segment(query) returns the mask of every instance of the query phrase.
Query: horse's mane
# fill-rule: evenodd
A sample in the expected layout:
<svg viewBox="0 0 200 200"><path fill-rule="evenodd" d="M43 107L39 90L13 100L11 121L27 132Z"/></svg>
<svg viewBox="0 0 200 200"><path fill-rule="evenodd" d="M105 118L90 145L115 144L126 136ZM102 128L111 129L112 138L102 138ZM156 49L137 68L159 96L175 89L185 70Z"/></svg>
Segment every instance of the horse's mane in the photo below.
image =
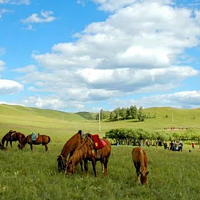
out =
<svg viewBox="0 0 200 200"><path fill-rule="evenodd" d="M142 173L146 173L146 172L147 168L146 170L145 160L145 156L146 154L143 149L140 149L140 156L141 154L140 159L141 171Z"/></svg>
<svg viewBox="0 0 200 200"><path fill-rule="evenodd" d="M85 149L83 148L86 148L86 143L91 139L88 137L86 137L82 143L77 147L73 154L70 158L69 161L71 160L72 161L76 163L76 165L80 162L85 153L84 151Z"/></svg>
<svg viewBox="0 0 200 200"><path fill-rule="evenodd" d="M88 137L86 137L81 144L77 147L76 151L77 151L83 148L87 141L88 143L88 139L91 139Z"/></svg>
<svg viewBox="0 0 200 200"><path fill-rule="evenodd" d="M82 132L83 131L79 130L78 133L77 133L70 138L65 144L63 147L63 148L60 155L64 156L62 157L67 157L67 156L70 152L74 150L73 147L73 142L72 142L74 138L75 138L80 135L82 139Z"/></svg>

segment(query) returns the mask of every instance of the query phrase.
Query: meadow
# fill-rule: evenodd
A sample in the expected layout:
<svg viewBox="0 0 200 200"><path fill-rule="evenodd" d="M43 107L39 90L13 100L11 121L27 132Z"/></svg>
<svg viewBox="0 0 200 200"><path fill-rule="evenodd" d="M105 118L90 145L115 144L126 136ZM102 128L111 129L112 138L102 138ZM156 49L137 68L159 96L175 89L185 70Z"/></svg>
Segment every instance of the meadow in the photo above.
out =
<svg viewBox="0 0 200 200"><path fill-rule="evenodd" d="M199 168L200 162L200 150L198 146L190 153L188 150L192 148L184 142L183 152L174 152L166 150L162 147L143 147L146 151L149 158L149 163L148 167L149 173L148 178L149 184L144 187L137 183L135 170L131 158L131 152L134 146L112 146L112 153L108 165L108 177L105 178L101 172L100 163L97 163L97 167L98 177L94 178L91 163L89 166L89 179L83 176L78 165L76 175L66 177L64 173L58 173L57 168L57 157L66 141L80 129L85 132L98 133L98 121L89 121L75 114L71 114L54 111L44 110L14 106L0 105L0 138L11 129L20 131L27 135L33 132L50 135L51 139L48 152L45 151L43 146L34 146L32 153L28 144L22 151L17 148L17 143L13 143L13 148L9 147L7 151L0 151L0 199L17 199L21 200L32 199L89 199L93 200L104 199L176 199L200 199L199 186L200 182L199 180L200 172ZM174 111L174 121L165 117L166 113L163 109L156 111L157 117L140 123L131 121L109 122L102 122L101 131L100 135L103 137L106 131L112 128L122 128L126 127L133 128L145 128L149 130L162 130L166 126L190 126L198 129L199 110L182 110Z"/></svg>

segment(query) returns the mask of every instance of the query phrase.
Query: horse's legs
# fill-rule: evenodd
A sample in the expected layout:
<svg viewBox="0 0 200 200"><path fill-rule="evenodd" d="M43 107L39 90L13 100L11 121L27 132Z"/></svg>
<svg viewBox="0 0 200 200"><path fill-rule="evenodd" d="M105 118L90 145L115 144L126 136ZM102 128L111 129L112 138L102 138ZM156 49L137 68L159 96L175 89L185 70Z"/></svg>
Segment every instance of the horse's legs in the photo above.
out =
<svg viewBox="0 0 200 200"><path fill-rule="evenodd" d="M10 141L10 145L12 148L12 141Z"/></svg>
<svg viewBox="0 0 200 200"><path fill-rule="evenodd" d="M45 143L45 149L47 152L48 148L47 145Z"/></svg>
<svg viewBox="0 0 200 200"><path fill-rule="evenodd" d="M104 161L103 160L105 159L103 159L100 161L101 163L102 172L104 173L105 170L104 165Z"/></svg>
<svg viewBox="0 0 200 200"><path fill-rule="evenodd" d="M83 162L82 161L80 162L81 170L83 173Z"/></svg>
<svg viewBox="0 0 200 200"><path fill-rule="evenodd" d="M139 164L138 164L134 162L134 163L136 170L137 177L137 181L140 182L140 177L139 179L140 173L140 168Z"/></svg>
<svg viewBox="0 0 200 200"><path fill-rule="evenodd" d="M84 160L84 168L86 172L86 176L88 179L88 164L87 160Z"/></svg>
<svg viewBox="0 0 200 200"><path fill-rule="evenodd" d="M96 170L96 162L95 157L93 160L92 158L92 163L94 174L95 177L97 177Z"/></svg>
<svg viewBox="0 0 200 200"><path fill-rule="evenodd" d="M8 145L8 140L6 140L6 148Z"/></svg>
<svg viewBox="0 0 200 200"><path fill-rule="evenodd" d="M104 176L108 177L106 176L108 176L107 169L108 158L104 158Z"/></svg>
<svg viewBox="0 0 200 200"><path fill-rule="evenodd" d="M33 150L33 146L34 145L30 144L31 152Z"/></svg>

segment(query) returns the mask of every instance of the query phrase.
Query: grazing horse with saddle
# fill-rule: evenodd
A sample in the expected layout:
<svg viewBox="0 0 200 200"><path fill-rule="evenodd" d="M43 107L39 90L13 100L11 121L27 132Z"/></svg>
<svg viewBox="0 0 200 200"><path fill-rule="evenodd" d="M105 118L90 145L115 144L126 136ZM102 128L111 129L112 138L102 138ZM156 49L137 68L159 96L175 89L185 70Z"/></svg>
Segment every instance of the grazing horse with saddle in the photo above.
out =
<svg viewBox="0 0 200 200"><path fill-rule="evenodd" d="M31 150L33 150L33 145L39 145L41 144L45 146L45 150L47 151L48 150L48 146L47 145L51 140L52 139L48 136L46 135L42 135L33 133L27 136L23 139L20 141L19 146L18 144L19 149L23 149L27 143L30 145Z"/></svg>
<svg viewBox="0 0 200 200"><path fill-rule="evenodd" d="M102 139L100 140L97 135L93 135L89 133L87 133L85 138L81 145L77 148L73 154L69 159L66 165L67 165L65 174L74 174L77 164L83 160L84 162L84 168L86 172L86 176L88 177L88 161L91 161L92 163L94 174L95 178L97 176L96 171L96 161L100 161L102 166L102 170L105 177L106 176L108 175L107 170L107 165L111 152L111 146L109 142L105 139Z"/></svg>
<svg viewBox="0 0 200 200"><path fill-rule="evenodd" d="M138 147L134 148L133 147L132 154L132 158L134 165L136 169L137 179L139 183L141 180L142 185L146 185L148 183L147 178L147 176L149 172L147 170L148 159L146 153L142 148ZM141 167L141 172L140 170Z"/></svg>

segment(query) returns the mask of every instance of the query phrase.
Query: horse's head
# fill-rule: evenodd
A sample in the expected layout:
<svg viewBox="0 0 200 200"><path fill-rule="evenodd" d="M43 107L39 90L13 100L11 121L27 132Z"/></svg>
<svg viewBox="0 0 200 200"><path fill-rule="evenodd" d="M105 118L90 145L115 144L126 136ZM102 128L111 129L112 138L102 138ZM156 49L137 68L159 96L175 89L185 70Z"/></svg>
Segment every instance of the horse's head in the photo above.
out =
<svg viewBox="0 0 200 200"><path fill-rule="evenodd" d="M66 164L66 169L65 174L70 175L74 174L75 172L75 166L73 160L70 158Z"/></svg>
<svg viewBox="0 0 200 200"><path fill-rule="evenodd" d="M147 176L149 172L150 171L148 171L144 173L140 172L141 176L140 178L141 180L142 185L146 185L148 183Z"/></svg>
<svg viewBox="0 0 200 200"><path fill-rule="evenodd" d="M58 165L58 171L60 172L64 170L65 170L66 166L66 162L65 161L66 159L61 155L59 155L57 159Z"/></svg>
<svg viewBox="0 0 200 200"><path fill-rule="evenodd" d="M23 149L24 147L25 146L19 143L18 146L19 149Z"/></svg>

